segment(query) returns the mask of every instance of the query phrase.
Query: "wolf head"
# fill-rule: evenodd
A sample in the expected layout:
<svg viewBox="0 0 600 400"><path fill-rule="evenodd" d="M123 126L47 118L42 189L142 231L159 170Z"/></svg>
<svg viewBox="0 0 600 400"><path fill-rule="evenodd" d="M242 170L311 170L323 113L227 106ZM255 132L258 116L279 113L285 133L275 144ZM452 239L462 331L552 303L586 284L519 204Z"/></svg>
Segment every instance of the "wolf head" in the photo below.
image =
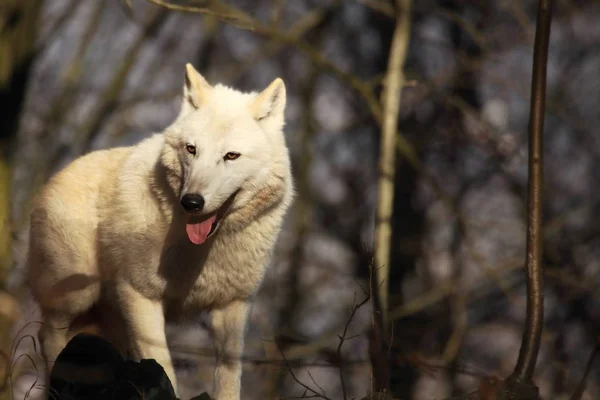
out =
<svg viewBox="0 0 600 400"><path fill-rule="evenodd" d="M243 93L222 85L211 86L191 65L187 63L181 111L172 125L166 129L160 163L166 169L168 183L178 198L182 212L186 213L187 219L186 230L190 240L199 245L219 229L240 229L279 203L287 201L286 194L291 192L290 163L283 132L286 97L285 84L278 77L262 92Z"/></svg>

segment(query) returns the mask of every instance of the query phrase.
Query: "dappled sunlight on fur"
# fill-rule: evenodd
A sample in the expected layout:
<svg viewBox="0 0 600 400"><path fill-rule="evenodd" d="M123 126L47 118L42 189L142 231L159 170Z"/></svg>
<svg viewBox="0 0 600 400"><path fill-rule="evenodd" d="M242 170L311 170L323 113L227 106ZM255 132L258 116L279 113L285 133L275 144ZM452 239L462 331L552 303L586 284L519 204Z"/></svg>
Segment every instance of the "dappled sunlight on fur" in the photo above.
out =
<svg viewBox="0 0 600 400"><path fill-rule="evenodd" d="M285 86L279 78L261 93L243 93L221 85L211 86L188 63L181 112L171 126L135 146L93 152L76 160L51 179L38 195L32 211L28 267L28 281L35 299L39 302L45 323L40 330L42 352L49 367L72 335L79 332L99 333L135 359L152 358L161 363L176 389L176 379L165 336L165 320L192 315L202 309L210 310L217 353L241 355L250 301L261 284L286 212L292 200L293 188L288 151L283 134L285 99ZM241 370L240 360L220 357L217 364L213 396L218 400L239 399ZM210 233L197 244L185 233L189 215L179 202L189 192L202 199L197 215L217 215ZM231 160L223 156L232 151L240 155ZM70 327L69 333L51 328L58 326Z"/></svg>

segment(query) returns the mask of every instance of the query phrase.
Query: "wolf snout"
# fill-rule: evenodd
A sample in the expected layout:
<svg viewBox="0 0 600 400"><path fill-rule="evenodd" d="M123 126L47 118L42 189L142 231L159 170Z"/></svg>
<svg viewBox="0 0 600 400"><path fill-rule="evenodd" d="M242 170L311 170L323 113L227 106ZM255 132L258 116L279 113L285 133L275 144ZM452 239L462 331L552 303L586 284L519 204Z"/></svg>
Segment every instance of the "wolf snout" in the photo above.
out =
<svg viewBox="0 0 600 400"><path fill-rule="evenodd" d="M190 213L197 213L203 210L205 203L204 197L199 194L192 194L188 193L183 196L181 200L181 203L185 210Z"/></svg>

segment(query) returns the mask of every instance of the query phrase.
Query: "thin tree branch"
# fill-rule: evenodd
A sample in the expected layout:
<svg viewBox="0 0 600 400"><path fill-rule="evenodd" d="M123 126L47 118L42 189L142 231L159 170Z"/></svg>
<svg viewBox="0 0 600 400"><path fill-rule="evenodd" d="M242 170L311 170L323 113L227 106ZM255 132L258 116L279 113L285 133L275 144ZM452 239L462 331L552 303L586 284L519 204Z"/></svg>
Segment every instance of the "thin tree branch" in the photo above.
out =
<svg viewBox="0 0 600 400"><path fill-rule="evenodd" d="M268 37L286 45L295 47L307 56L318 67L325 71L334 75L362 96L366 102L374 118L380 124L382 120L382 112L381 107L373 91L373 85L350 73L345 71L329 61L325 56L304 40L289 32L283 32L275 28L270 24L265 24L242 11L221 1L215 0L208 2L209 6L184 6L175 4L162 0L146 0L152 3L174 11L188 12L212 15L236 27L248 30L262 36Z"/></svg>
<svg viewBox="0 0 600 400"><path fill-rule="evenodd" d="M255 66L261 61L274 55L283 48L283 43L275 39L271 39L264 47L245 58L244 63L227 66L223 66L224 70L221 74L224 81L234 81L251 68ZM338 8L342 0L337 0L323 8L317 9L307 14L297 21L287 30L287 34L291 35L299 39L303 37L309 32L321 26L327 21L329 16ZM181 95L181 89L179 87L157 95L143 94L133 96L121 103L121 107L131 107L136 105L141 102L150 101L169 101Z"/></svg>
<svg viewBox="0 0 600 400"><path fill-rule="evenodd" d="M43 40L36 46L35 51L35 55L39 54L42 51L54 40L57 34L65 25L75 13L82 2L78 0L71 0L71 2L64 8L65 10L56 20L49 30L45 34Z"/></svg>
<svg viewBox="0 0 600 400"><path fill-rule="evenodd" d="M134 66L146 40L160 29L161 25L165 22L167 16L156 10L151 10L142 29L126 55L118 66L116 72L107 86L100 94L98 104L91 117L81 127L71 146L78 153L90 152L93 141L99 132L105 120L117 106L119 97L129 75Z"/></svg>
<svg viewBox="0 0 600 400"><path fill-rule="evenodd" d="M343 399L347 400L347 394L346 383L344 377L344 368L342 354L342 347L345 341L357 336L347 337L347 333L350 325L357 311L365 304L369 301L370 297L368 294L367 297L360 303L356 304L356 298L349 317L348 318L341 336L339 336L339 343L337 349L337 358L340 364L339 369L340 380L342 391Z"/></svg>
<svg viewBox="0 0 600 400"><path fill-rule="evenodd" d="M199 13L214 16L232 25L245 29L254 30L255 21L243 12L223 2L216 0L211 0L199 2L203 5L181 5L162 0L146 0L156 5L176 11Z"/></svg>
<svg viewBox="0 0 600 400"><path fill-rule="evenodd" d="M393 34L387 71L383 86L382 101L384 114L383 119L380 149L378 196L378 202L376 216L375 241L375 260L376 282L384 282L384 286L378 292L377 302L380 308L383 330L387 333L388 317L388 290L387 290L389 271L391 228L391 218L393 209L394 185L396 154L397 128L402 89L404 82L403 66L405 61L410 35L410 22L411 0L397 0L397 13L396 26Z"/></svg>
<svg viewBox="0 0 600 400"><path fill-rule="evenodd" d="M52 103L44 122L46 132L54 132L62 124L69 114L69 110L75 98L74 93L76 85L84 71L85 54L89 51L90 43L97 31L100 24L101 18L106 8L104 1L99 0L91 13L90 19L82 35L82 38L74 54L71 62L66 66L61 78L61 83L62 89L60 93ZM39 165L34 173L29 186L26 190L26 206L22 208L22 212L15 224L15 229L20 230L29 221L30 209L30 200L41 186L47 179L54 161L47 156L38 160ZM51 147L51 144L55 137L51 135L46 135L41 138L42 146Z"/></svg>
<svg viewBox="0 0 600 400"><path fill-rule="evenodd" d="M339 7L342 3L342 0L336 0L323 8L319 8L305 15L293 24L290 28L286 30L286 34L296 38L296 40L300 40L308 33L324 25L329 20L331 16ZM244 63L231 66L225 70L224 75L227 81L232 81L249 69L255 66L263 59L273 55L283 48L285 43L274 38L270 38L269 42L261 49L256 52L245 59Z"/></svg>
<svg viewBox="0 0 600 400"><path fill-rule="evenodd" d="M528 194L528 217L526 266L527 276L527 319L518 360L513 373L511 377L516 381L526 383L530 382L534 372L538 354L543 326L543 290L542 267L542 229L541 224L542 214L543 162L543 137L545 102L546 73L552 10L552 0L539 0L534 52L529 131L529 171Z"/></svg>
<svg viewBox="0 0 600 400"><path fill-rule="evenodd" d="M327 400L332 400L323 393L319 393L304 383L300 380L298 378L295 374L284 353L279 344L279 343L275 342L280 353L286 365L288 370L294 381L303 387L307 391L312 393L317 398L321 398Z"/></svg>
<svg viewBox="0 0 600 400"><path fill-rule="evenodd" d="M600 352L600 343L594 349L589 359L587 364L583 375L575 391L569 400L581 400L585 391L586 385L587 380L592 369L593 364L597 356Z"/></svg>

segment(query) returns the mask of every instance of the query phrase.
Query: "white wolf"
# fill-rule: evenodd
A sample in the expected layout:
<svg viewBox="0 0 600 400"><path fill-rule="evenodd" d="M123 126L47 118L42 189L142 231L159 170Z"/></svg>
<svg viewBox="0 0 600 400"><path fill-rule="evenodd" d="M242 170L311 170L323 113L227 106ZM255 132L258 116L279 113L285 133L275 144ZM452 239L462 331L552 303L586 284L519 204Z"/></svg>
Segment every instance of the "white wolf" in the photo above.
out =
<svg viewBox="0 0 600 400"><path fill-rule="evenodd" d="M92 152L76 160L52 178L35 199L31 218L28 281L34 297L41 307L44 323L40 331L40 340L48 371L68 340L68 332L57 328L73 326L78 318L95 310L96 323L104 326L103 333L133 359L154 358L163 366L178 394L175 376L165 337L165 320L208 309L218 356L213 395L218 400L240 399L241 357L250 301L260 286L285 214L294 196L289 155L283 132L286 93L283 81L277 78L261 93L243 93L221 85L211 86L191 65L187 63L182 108L176 120L166 129L134 146Z"/></svg>

